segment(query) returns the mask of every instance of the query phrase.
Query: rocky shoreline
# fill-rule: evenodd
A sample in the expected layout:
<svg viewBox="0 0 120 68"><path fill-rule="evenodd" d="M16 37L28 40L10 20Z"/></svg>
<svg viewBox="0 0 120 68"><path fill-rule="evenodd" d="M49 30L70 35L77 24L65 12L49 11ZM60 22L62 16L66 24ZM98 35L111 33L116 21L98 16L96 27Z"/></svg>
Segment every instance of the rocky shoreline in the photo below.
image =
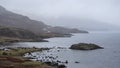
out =
<svg viewBox="0 0 120 68"><path fill-rule="evenodd" d="M26 68L26 67L23 66L26 65L25 63L27 63L28 66L32 66L30 65L34 66L35 65L36 67L36 62L38 67L40 66L38 65L48 66L48 68L67 68L66 66L69 62L69 60L62 60L62 61L57 58L60 56L55 56L51 53L52 51L53 50L54 52L53 48L38 48L34 47L30 48L26 47L28 48L24 47L19 47L15 48L8 48L0 49L0 62L4 63L3 62L6 63L6 62L4 62L4 60L7 61L8 64L9 61L13 63L9 63L10 65L7 66L10 67L8 66L12 65L13 68L17 68L16 63L15 65L16 61L18 64L19 62L23 64L20 64L24 67L21 68ZM73 44L70 48L70 49L77 50L92 50L99 49L103 49L103 47L101 47L95 44L87 43L81 43L77 44ZM56 52L62 52L60 51L65 49L61 47L60 47L56 48L54 48ZM38 54L38 56L33 54L35 53L34 52L40 52L40 53L40 54L37 53L35 54ZM81 62L79 61L74 61L74 63L75 63L77 64ZM46 55L46 53L50 53L49 55ZM47 52L43 52L41 51L44 51L43 50ZM3 67L5 66L7 65L3 65ZM2 66L1 63L0 66ZM35 68L33 67L32 67L30 68ZM28 55L30 56L25 56ZM34 59L35 61L32 60ZM43 53L42 55L41 52L42 53Z"/></svg>
<svg viewBox="0 0 120 68"><path fill-rule="evenodd" d="M52 68L52 67L47 65L44 63L40 62L32 61L22 56L26 53L37 51L41 51L50 49L48 48L35 48L37 47L27 48L19 47L17 48L8 48L0 49L0 64L1 62L0 67L3 68L27 68L29 67L26 67L26 65L30 67L29 68L34 68L38 67L36 68L40 67L44 68L48 67L46 68Z"/></svg>
<svg viewBox="0 0 120 68"><path fill-rule="evenodd" d="M40 54L34 55L36 54L33 54L37 52L26 53L24 57L31 59L29 60L34 60L40 62L42 62L48 65L49 66L51 66L55 68L67 68L66 64L68 64L68 60L63 61L59 60L57 60L58 58L58 56L53 56L53 54L47 55L47 53L51 53L53 49L57 49L55 48L51 48L50 50L46 50L42 52L38 51L40 53L42 54ZM61 47L56 48L58 49L57 52L61 52L59 51L64 48ZM48 52L46 53L43 52Z"/></svg>
<svg viewBox="0 0 120 68"><path fill-rule="evenodd" d="M19 64L21 68L22 65L22 68L27 68L26 66L26 62L28 66L32 66L28 68L34 68L36 67L43 68L47 68L45 67L50 68L66 68L66 66L62 64L59 64L59 62L43 61L37 61L39 60L34 61L30 60L33 58L31 57L32 58L28 57L24 57L25 54L31 54L33 52L39 51L43 52L41 51L46 50L48 51L52 48L38 48L34 47L30 48L20 47L16 47L18 48L8 48L0 49L0 63L6 63L4 64L0 64L0 68L1 67L3 68L6 67L10 68L8 67L14 68L18 68ZM48 57L53 58L55 57L50 57L50 56ZM9 65L6 65L7 64Z"/></svg>

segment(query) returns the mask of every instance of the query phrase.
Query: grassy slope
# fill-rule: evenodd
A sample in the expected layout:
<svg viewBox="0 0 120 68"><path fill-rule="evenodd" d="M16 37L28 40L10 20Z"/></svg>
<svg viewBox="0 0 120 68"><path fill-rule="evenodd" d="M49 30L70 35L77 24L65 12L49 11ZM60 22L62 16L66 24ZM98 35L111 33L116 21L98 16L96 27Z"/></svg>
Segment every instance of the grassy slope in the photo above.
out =
<svg viewBox="0 0 120 68"><path fill-rule="evenodd" d="M17 48L11 48L7 50L0 50L0 68L53 68L41 62L34 61L30 61L29 59L22 57L25 53L29 52L38 51L46 50L49 48L34 48L36 47L30 48L23 48L21 47Z"/></svg>
<svg viewBox="0 0 120 68"><path fill-rule="evenodd" d="M1 45L15 42L21 42L19 41L26 42L45 42L45 40L42 40L44 39L40 36L34 33L27 30L26 30L15 28L6 27L0 26L0 44L3 44Z"/></svg>

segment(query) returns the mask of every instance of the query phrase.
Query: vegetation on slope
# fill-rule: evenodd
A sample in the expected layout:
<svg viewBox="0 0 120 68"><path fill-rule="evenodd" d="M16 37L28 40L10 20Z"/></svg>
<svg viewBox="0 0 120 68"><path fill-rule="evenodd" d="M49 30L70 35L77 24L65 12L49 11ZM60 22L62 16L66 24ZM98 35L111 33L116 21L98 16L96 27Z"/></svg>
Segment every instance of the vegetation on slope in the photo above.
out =
<svg viewBox="0 0 120 68"><path fill-rule="evenodd" d="M24 42L39 42L37 41L42 42L44 41L45 42L45 40L42 40L44 39L40 36L30 31L16 28L11 28L0 26L0 44L2 44L2 45L11 43L16 42L21 42L19 41Z"/></svg>
<svg viewBox="0 0 120 68"><path fill-rule="evenodd" d="M0 25L2 26L19 28L31 31L38 34L45 33L43 34L48 33L54 33L52 34L57 33L63 34L66 33L86 33L87 31L80 30L76 29L72 29L61 27L56 26L58 27L54 27L47 25L40 21L33 20L26 16L21 15L16 13L14 13L10 11L9 11L3 7L1 5L0 7Z"/></svg>
<svg viewBox="0 0 120 68"><path fill-rule="evenodd" d="M20 48L15 48L1 49L0 52L0 68L53 68L49 66L44 63L35 61L32 61L26 58L22 57L25 53L33 52L34 51L38 51L47 50L50 48L34 48L36 47L30 48L26 48L18 47Z"/></svg>

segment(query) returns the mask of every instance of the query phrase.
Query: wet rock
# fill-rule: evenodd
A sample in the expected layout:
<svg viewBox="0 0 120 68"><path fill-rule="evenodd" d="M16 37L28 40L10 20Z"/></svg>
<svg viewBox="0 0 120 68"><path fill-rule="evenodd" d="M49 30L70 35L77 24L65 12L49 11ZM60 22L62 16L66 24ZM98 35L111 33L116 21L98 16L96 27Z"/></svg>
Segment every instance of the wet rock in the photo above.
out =
<svg viewBox="0 0 120 68"><path fill-rule="evenodd" d="M60 52L60 50L56 50L59 52Z"/></svg>
<svg viewBox="0 0 120 68"><path fill-rule="evenodd" d="M68 64L68 61L66 59L65 63Z"/></svg>
<svg viewBox="0 0 120 68"><path fill-rule="evenodd" d="M58 68L66 68L66 66L62 64L63 65L59 65Z"/></svg>
<svg viewBox="0 0 120 68"><path fill-rule="evenodd" d="M46 63L48 65L52 65L52 62L48 62L50 61L46 62L43 63Z"/></svg>
<svg viewBox="0 0 120 68"><path fill-rule="evenodd" d="M64 47L56 47L59 49L67 49Z"/></svg>
<svg viewBox="0 0 120 68"><path fill-rule="evenodd" d="M57 60L57 63L61 63L61 61Z"/></svg>
<svg viewBox="0 0 120 68"><path fill-rule="evenodd" d="M79 63L81 62L75 61L75 63Z"/></svg>
<svg viewBox="0 0 120 68"><path fill-rule="evenodd" d="M52 66L58 66L59 64L55 62L52 62Z"/></svg>

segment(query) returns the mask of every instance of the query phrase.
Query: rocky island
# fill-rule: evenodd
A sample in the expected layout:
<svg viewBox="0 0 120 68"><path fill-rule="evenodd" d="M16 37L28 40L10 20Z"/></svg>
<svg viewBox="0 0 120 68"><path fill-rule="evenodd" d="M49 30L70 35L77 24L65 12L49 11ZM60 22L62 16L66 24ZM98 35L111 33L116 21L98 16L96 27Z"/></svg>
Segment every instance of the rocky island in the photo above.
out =
<svg viewBox="0 0 120 68"><path fill-rule="evenodd" d="M89 43L81 43L77 44L73 44L70 48L70 49L77 50L92 50L99 49L103 49L103 47L101 47L95 44Z"/></svg>

